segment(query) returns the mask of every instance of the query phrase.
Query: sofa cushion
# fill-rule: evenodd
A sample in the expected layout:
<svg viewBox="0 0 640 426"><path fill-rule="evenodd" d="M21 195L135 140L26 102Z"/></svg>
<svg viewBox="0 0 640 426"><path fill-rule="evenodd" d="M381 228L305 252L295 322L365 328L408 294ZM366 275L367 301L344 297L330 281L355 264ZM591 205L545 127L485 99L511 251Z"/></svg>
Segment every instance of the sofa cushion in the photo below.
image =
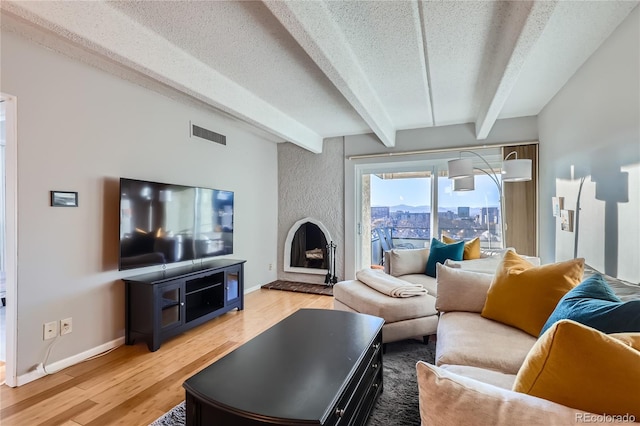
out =
<svg viewBox="0 0 640 426"><path fill-rule="evenodd" d="M444 263L448 266L474 272L480 272L494 275L497 268L500 264L502 260L503 256L493 256L484 258L458 261L448 260ZM540 266L540 258L536 257L517 255L529 262L534 266Z"/></svg>
<svg viewBox="0 0 640 426"><path fill-rule="evenodd" d="M630 300L624 303L616 295L601 275L595 274L586 279L576 287L563 296L543 327L541 333L542 334L556 322L562 319L570 319L606 333L633 332L640 332L640 300Z"/></svg>
<svg viewBox="0 0 640 426"><path fill-rule="evenodd" d="M536 339L524 332L512 327L484 318L477 313L461 312L448 312L441 315L438 324L436 354L435 360L437 365L448 364L464 365L494 370L509 374L516 374L534 343Z"/></svg>
<svg viewBox="0 0 640 426"><path fill-rule="evenodd" d="M460 269L468 271L473 272L483 273L492 275L495 274L496 269L501 261L501 257L487 257L489 258L484 258L469 260L458 261L448 260L445 263L446 266L453 268Z"/></svg>
<svg viewBox="0 0 640 426"><path fill-rule="evenodd" d="M506 251L515 251L515 247L497 248L485 248L481 247L480 253L480 257L482 258L493 257L497 257L501 259Z"/></svg>
<svg viewBox="0 0 640 426"><path fill-rule="evenodd" d="M446 264L449 266L475 272L480 272L494 274L497 268L500 264L506 252L510 251L517 254L514 249L507 249L499 254L486 257L481 257L477 259L465 260L459 261L447 260ZM517 255L529 262L534 266L540 266L541 262L539 257L530 256L518 254Z"/></svg>
<svg viewBox="0 0 640 426"><path fill-rule="evenodd" d="M584 276L585 278L595 274L600 274L614 292L622 301L633 300L640 300L640 284L636 284L614 277L608 275L595 269L587 264L585 264L585 269Z"/></svg>
<svg viewBox="0 0 640 426"><path fill-rule="evenodd" d="M535 266L512 251L507 251L497 269L492 283L487 295L487 299L482 312L482 316L517 328L537 337L540 331L562 297L582 280L584 265L583 258L539 266Z"/></svg>
<svg viewBox="0 0 640 426"><path fill-rule="evenodd" d="M443 243L432 237L429 255L426 265L425 274L435 278L436 274L436 264L439 263L444 264L447 259L456 260L463 260L464 241L460 241L456 243L448 244Z"/></svg>
<svg viewBox="0 0 640 426"><path fill-rule="evenodd" d="M540 426L561 426L583 424L595 416L588 413L528 395L515 392L452 373L435 366L419 361L416 366L419 395L419 407L422 426L449 425L482 425L505 426L521 425ZM600 424L615 424L604 421Z"/></svg>
<svg viewBox="0 0 640 426"><path fill-rule="evenodd" d="M613 415L633 415L636 419L640 419L640 351L632 346L635 341L632 337L619 339L571 320L561 320L555 324L538 339L517 375L513 390L553 401L571 407L595 413Z"/></svg>
<svg viewBox="0 0 640 426"><path fill-rule="evenodd" d="M399 278L413 284L419 284L423 286L427 291L431 295L435 297L437 291L436 280L435 278L426 275L422 273L417 274L409 274L397 277Z"/></svg>
<svg viewBox="0 0 640 426"><path fill-rule="evenodd" d="M436 283L436 309L441 312L462 311L480 313L484 306L488 290L494 276L487 274L467 271L438 264L436 267L437 274Z"/></svg>
<svg viewBox="0 0 640 426"><path fill-rule="evenodd" d="M364 313L384 318L386 322L393 322L433 315L437 315L435 308L435 298L429 295L418 296L406 298L399 298L391 297L377 291L357 280L341 281L333 286L334 297L345 305L360 313Z"/></svg>
<svg viewBox="0 0 640 426"><path fill-rule="evenodd" d="M464 242L463 260L480 259L480 250L481 249L479 236L470 240ZM446 244L450 244L455 243L459 241L452 238L447 237L446 235L442 235L442 241Z"/></svg>
<svg viewBox="0 0 640 426"><path fill-rule="evenodd" d="M386 260L388 260L389 268L388 273L396 277L408 274L424 274L425 266L429 256L429 248L425 248L423 249L394 249L389 251Z"/></svg>
<svg viewBox="0 0 640 426"><path fill-rule="evenodd" d="M476 367L457 365L444 364L439 366L441 368L452 373L467 377L502 388L511 390L515 381L516 375L514 374L508 374L492 370Z"/></svg>

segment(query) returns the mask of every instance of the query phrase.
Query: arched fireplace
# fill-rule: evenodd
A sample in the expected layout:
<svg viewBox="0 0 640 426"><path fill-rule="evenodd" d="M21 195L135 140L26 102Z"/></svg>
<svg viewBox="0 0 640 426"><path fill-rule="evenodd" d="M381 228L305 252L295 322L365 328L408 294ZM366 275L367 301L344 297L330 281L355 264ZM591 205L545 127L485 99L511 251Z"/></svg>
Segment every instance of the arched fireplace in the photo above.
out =
<svg viewBox="0 0 640 426"><path fill-rule="evenodd" d="M296 222L290 229L285 240L284 257L284 272L291 272L313 274L326 274L328 266L327 245L332 239L327 229L322 223L315 219L307 217Z"/></svg>

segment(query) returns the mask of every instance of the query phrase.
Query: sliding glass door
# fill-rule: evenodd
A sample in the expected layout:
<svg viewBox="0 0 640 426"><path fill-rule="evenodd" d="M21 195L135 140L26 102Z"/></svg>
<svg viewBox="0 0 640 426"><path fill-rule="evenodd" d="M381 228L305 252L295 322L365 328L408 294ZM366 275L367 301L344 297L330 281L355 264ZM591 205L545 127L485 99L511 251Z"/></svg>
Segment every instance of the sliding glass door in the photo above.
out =
<svg viewBox="0 0 640 426"><path fill-rule="evenodd" d="M475 189L466 191L454 191L450 179L444 178L439 180L437 196L438 200L438 231L435 235L439 238L443 235L459 240L469 240L478 237L483 248L501 248L503 239L501 222L503 216L500 195L500 189L491 178L483 173L479 173L475 176Z"/></svg>
<svg viewBox="0 0 640 426"><path fill-rule="evenodd" d="M392 247L423 247L425 242L429 240L431 233L430 228L431 224L429 215L433 182L431 178L433 173L432 165L422 159L399 161L385 159L385 162L364 162L355 166L354 173L355 186L353 219L355 227L354 262L353 266L356 270L382 264L382 252Z"/></svg>
<svg viewBox="0 0 640 426"><path fill-rule="evenodd" d="M502 147L475 149L472 156L468 151L438 151L392 158L384 156L363 159L355 164L354 170L355 186L354 208L355 240L353 251L346 250L349 255L354 254L354 271L382 263L382 253L391 248L418 248L429 247L431 238L440 239L443 234L455 239L468 240L478 237L483 248L497 249L509 246L524 254L536 254L537 232L531 232L537 222L537 182L511 182L504 185L501 179L502 160L505 154ZM475 175L468 186L458 183L458 187L453 188L453 180L448 178L448 160L470 157ZM531 149L533 153L524 152L525 147L517 147L519 158L536 158L537 153L535 144ZM514 238L521 235L522 244ZM531 245L525 248L524 241ZM508 207L508 217L504 211Z"/></svg>
<svg viewBox="0 0 640 426"><path fill-rule="evenodd" d="M369 205L369 219L368 223L371 231L371 264L382 264L382 255L384 251L393 248L419 248L427 246L431 236L431 188L432 184L430 171L381 173L365 175L370 184Z"/></svg>

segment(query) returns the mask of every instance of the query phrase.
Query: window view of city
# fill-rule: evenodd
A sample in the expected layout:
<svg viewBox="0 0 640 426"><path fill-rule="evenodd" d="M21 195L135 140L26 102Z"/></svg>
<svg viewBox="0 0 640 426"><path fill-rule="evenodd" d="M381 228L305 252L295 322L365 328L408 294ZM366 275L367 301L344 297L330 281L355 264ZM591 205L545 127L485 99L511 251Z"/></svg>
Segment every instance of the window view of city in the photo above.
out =
<svg viewBox="0 0 640 426"><path fill-rule="evenodd" d="M453 192L451 188L451 181L445 177L438 179L437 204L437 229L432 233L431 222L432 214L436 214L431 207L431 178L383 179L375 175L371 175L371 219L372 241L378 239L382 230L390 238L393 245L397 247L414 248L428 247L432 237L439 238L443 234L456 239L469 240L479 236L482 247L496 248L501 246L501 216L499 191L496 184L487 176L481 175L475 176L475 191Z"/></svg>

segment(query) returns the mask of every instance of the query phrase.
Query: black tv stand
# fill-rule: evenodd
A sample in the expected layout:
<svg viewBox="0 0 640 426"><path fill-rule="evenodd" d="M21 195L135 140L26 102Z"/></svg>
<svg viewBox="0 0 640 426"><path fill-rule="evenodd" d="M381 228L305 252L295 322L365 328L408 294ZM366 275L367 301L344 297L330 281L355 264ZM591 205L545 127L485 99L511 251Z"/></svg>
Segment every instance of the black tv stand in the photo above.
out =
<svg viewBox="0 0 640 426"><path fill-rule="evenodd" d="M150 351L156 351L162 342L167 339L234 309L242 310L244 306L243 260L217 259L196 264L125 278L125 344L132 345L139 339L146 341Z"/></svg>

